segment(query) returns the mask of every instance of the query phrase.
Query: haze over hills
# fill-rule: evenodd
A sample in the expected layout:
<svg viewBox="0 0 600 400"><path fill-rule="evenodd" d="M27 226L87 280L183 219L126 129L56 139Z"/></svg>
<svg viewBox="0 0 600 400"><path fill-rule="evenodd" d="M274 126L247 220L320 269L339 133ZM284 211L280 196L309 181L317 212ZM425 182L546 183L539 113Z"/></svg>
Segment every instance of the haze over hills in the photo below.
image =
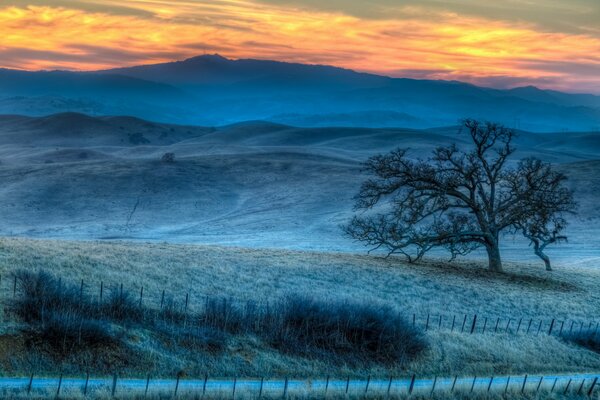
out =
<svg viewBox="0 0 600 400"><path fill-rule="evenodd" d="M427 154L435 146L452 142L465 143L454 127L425 130L389 128L300 128L266 122L249 122L215 128L174 125L150 122L131 117L96 117L74 113L65 113L46 117L0 116L0 205L3 211L0 235L88 239L124 239L227 244L257 247L280 247L301 249L358 250L363 248L341 235L339 225L347 221L352 213L353 198L365 176L360 172L360 163L370 156L400 146L410 148L415 157ZM519 149L516 158L532 155L553 162L570 177L569 184L575 190L580 206L580 215L572 220L569 243L549 251L558 259L575 254L582 260L600 256L597 226L600 221L600 207L596 201L600 192L600 133L538 133L520 132L516 144ZM506 239L506 246L515 246L509 256L535 259L526 243L512 244ZM175 163L160 161L165 152L175 153Z"/></svg>
<svg viewBox="0 0 600 400"><path fill-rule="evenodd" d="M131 115L141 118L169 123L201 125L223 125L252 120L262 120L305 127L340 126L429 128L456 124L460 118L471 117L492 120L526 130L544 132L569 131L597 131L600 126L600 96L564 93L527 87L505 90L485 88L455 81L434 81L392 78L327 66L295 64L260 60L230 60L217 55L207 55L176 62L92 72L41 71L35 72L0 70L0 113L39 116L57 112L73 111L97 115Z"/></svg>

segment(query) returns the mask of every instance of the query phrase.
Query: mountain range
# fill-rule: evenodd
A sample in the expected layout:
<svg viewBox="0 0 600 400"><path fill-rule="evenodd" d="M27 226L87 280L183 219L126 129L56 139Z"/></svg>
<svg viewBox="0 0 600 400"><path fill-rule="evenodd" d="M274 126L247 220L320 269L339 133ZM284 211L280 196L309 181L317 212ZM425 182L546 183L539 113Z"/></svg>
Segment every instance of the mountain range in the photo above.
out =
<svg viewBox="0 0 600 400"><path fill-rule="evenodd" d="M481 87L456 81L419 80L375 75L330 66L298 64L252 59L231 60L218 55L205 55L181 61L89 72L57 71L27 71L0 69L0 114L16 114L39 116L60 112L80 112L92 115L128 115L160 122L192 125L219 126L251 120L260 120L303 127L343 126L364 127L392 127L427 128L454 125L462 118L469 117L491 120L525 130L541 132L572 131L592 131L600 129L600 96L588 94L570 94L528 86L505 90Z"/></svg>

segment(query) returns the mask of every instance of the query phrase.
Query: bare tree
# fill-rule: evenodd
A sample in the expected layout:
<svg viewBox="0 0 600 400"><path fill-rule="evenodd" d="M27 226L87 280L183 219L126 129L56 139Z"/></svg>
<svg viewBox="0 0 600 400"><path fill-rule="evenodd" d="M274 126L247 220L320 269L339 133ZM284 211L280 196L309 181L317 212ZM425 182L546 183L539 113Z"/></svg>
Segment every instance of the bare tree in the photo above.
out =
<svg viewBox="0 0 600 400"><path fill-rule="evenodd" d="M502 265L499 242L502 232L521 232L533 243L536 253L544 260L544 247L565 237L559 234L566 225L563 215L574 211L575 205L571 191L563 186L566 176L552 170L549 164L533 158L523 160L512 168L506 163L515 150L512 146L514 131L498 124L468 119L463 122L472 144L469 150L460 150L456 144L435 149L427 160L408 158L408 149L397 149L388 154L371 157L365 164L365 170L374 176L364 182L356 199L356 209L364 212L356 216L343 228L347 234L374 249L385 248L389 254L402 253L411 262L421 259L426 252L435 247L447 248L453 258L483 247L487 251L490 270L501 271Z"/></svg>

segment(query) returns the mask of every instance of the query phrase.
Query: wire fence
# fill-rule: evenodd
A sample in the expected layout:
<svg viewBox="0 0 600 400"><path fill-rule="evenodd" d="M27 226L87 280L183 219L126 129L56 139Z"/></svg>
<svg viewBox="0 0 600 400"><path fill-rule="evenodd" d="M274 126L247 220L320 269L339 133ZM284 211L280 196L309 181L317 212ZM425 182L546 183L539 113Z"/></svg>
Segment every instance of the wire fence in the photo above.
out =
<svg viewBox="0 0 600 400"><path fill-rule="evenodd" d="M284 398L301 395L309 395L325 397L339 395L346 396L359 395L365 397L375 396L387 398L415 395L441 395L452 392L469 393L503 393L507 394L541 392L549 393L586 395L590 397L598 393L600 374L580 374L543 376L537 375L470 377L447 377L417 378L415 374L411 377L399 378L391 377L382 379L369 377L361 379L334 379L330 378L314 379L215 378L206 376L201 379L183 379L179 376L172 379L136 378L121 378L116 375L110 378L93 378L88 375L84 378L76 378L59 376L58 378L36 377L32 375L26 378L0 378L0 389L14 393L25 393L29 396L39 391L55 393L55 399L63 395L78 393L89 396L96 394L108 395L113 397L125 394L132 397L166 394L174 398L187 395L198 396L216 396L223 399L248 398Z"/></svg>
<svg viewBox="0 0 600 400"><path fill-rule="evenodd" d="M536 335L542 334L559 336L586 333L594 337L600 336L600 320L595 318L588 319L550 318L495 316L476 314L411 313L405 315L413 327L422 329L427 332L433 331L468 334L487 334ZM163 289L156 293L150 293L142 286L130 291L121 284L99 282L91 284L82 280L79 283L80 297L96 298L99 305L105 302L110 296L119 295L135 296L140 307L162 311L167 307L170 311L183 314L195 312L205 312L216 306L223 310L234 307L240 309L261 309L268 310L277 306L278 300L258 299L244 299L231 296L221 296L194 294L190 291L180 291L173 293ZM0 276L0 295L6 300L14 299L20 294L16 275ZM4 318L10 318L10 307L4 307Z"/></svg>

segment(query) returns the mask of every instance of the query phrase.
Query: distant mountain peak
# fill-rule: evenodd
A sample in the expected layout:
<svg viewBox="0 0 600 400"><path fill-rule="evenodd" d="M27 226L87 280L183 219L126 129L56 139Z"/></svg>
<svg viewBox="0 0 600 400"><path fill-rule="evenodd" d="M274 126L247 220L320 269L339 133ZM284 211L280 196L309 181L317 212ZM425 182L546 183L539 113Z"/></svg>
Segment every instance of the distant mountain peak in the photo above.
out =
<svg viewBox="0 0 600 400"><path fill-rule="evenodd" d="M189 63L201 61L202 62L206 61L213 62L224 62L233 61L217 53L213 53L215 54L205 54L192 57L186 59L181 62L185 63Z"/></svg>

